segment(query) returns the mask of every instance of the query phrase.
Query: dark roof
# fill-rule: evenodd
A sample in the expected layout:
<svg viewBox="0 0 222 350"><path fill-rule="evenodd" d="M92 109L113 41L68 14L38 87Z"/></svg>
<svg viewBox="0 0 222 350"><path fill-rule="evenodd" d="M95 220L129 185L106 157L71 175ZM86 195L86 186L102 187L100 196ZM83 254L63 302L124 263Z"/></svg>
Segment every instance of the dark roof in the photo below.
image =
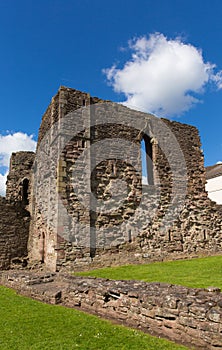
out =
<svg viewBox="0 0 222 350"><path fill-rule="evenodd" d="M222 164L214 164L216 165L206 167L206 179L209 179L214 178L220 176L222 176Z"/></svg>

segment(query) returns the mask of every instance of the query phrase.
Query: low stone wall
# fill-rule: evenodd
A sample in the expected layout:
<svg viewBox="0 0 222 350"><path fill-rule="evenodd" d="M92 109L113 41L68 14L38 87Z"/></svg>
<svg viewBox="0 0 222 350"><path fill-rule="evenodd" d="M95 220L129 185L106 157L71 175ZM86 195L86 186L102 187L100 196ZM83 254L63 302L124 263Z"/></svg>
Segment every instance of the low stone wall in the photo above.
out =
<svg viewBox="0 0 222 350"><path fill-rule="evenodd" d="M201 289L191 289L184 287L159 283L148 283L136 281L115 281L103 279L76 277L52 273L46 274L35 273L27 271L7 271L0 274L0 282L5 285L17 289L21 294L26 295L45 302L56 304L60 303L65 306L78 308L104 317L135 328L141 329L151 334L170 339L179 343L184 344L196 349L222 349L222 295L219 289L215 288Z"/></svg>

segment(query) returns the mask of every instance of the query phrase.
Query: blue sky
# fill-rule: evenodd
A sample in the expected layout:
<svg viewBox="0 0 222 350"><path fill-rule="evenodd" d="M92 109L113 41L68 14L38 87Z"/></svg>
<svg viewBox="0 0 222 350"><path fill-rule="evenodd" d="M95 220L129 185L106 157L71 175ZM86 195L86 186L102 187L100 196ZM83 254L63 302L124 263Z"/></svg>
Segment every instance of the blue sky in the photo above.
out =
<svg viewBox="0 0 222 350"><path fill-rule="evenodd" d="M137 51L142 37L149 47L146 52L155 54L155 49L150 49L151 37L157 44L165 40L166 48L170 41L182 48L188 47L201 51L202 62L199 68L206 69L210 65L211 72L204 81L203 70L191 86L190 96L197 98L202 101L194 104L184 112L177 107L177 113L171 113L173 101L165 116L184 123L195 125L199 129L205 156L205 164L210 165L222 160L221 120L222 106L221 72L222 68L222 2L218 0L205 1L159 0L154 1L144 0L131 1L73 0L6 0L0 2L0 34L1 50L0 61L1 81L0 88L1 110L0 167L2 174L7 171L6 160L6 153L16 147L16 142L24 148L33 149L42 115L50 102L51 98L57 91L60 85L63 85L89 92L94 96L115 101L127 101L126 93L131 91L125 79L126 64L133 61L132 55ZM191 88L203 77L196 90ZM109 82L107 77L108 73L112 75ZM144 52L139 51L140 59ZM189 94L189 81L186 90ZM174 84L169 84L168 91ZM118 79L120 73L123 80ZM111 72L114 65L116 70ZM177 95L174 102L178 101ZM155 79L151 84L155 85Z"/></svg>

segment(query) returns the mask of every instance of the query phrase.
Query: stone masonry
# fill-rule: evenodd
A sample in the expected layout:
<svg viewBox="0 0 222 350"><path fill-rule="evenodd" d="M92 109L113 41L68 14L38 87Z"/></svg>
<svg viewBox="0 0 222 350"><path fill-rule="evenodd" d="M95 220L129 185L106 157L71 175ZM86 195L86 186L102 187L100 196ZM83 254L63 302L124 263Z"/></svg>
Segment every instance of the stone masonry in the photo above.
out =
<svg viewBox="0 0 222 350"><path fill-rule="evenodd" d="M20 151L22 152L12 153L10 161L9 176L8 174L7 180L6 197L8 201L15 202L19 202L21 203L30 210L29 204L32 202L31 195L31 188L33 163L35 158L35 152L28 152Z"/></svg>
<svg viewBox="0 0 222 350"><path fill-rule="evenodd" d="M131 110L123 106L94 98L88 94L62 86L52 101L42 119L34 168L32 205L31 214L32 220L29 238L29 256L31 261L41 261L51 270L64 268L77 269L87 269L91 267L155 260L185 258L193 256L220 253L222 244L221 233L222 217L217 205L209 200L205 188L205 172L198 131L195 127L154 117L148 114ZM149 185L142 185L141 152L141 140L146 142L148 177ZM118 205L109 212L103 210L107 201L114 196ZM95 147L105 141L114 142L111 148L102 145L103 152ZM123 143L124 147L119 147L118 142Z"/></svg>
<svg viewBox="0 0 222 350"><path fill-rule="evenodd" d="M8 269L14 261L18 261L22 264L25 264L24 258L27 258L28 252L27 250L30 224L30 207L29 202L31 202L30 197L32 166L35 155L33 152L18 152L12 154L10 164L10 173L7 180L7 187L6 198L0 197L0 269Z"/></svg>
<svg viewBox="0 0 222 350"><path fill-rule="evenodd" d="M10 268L13 259L19 260L23 264L23 258L27 257L27 248L29 233L30 217L30 213L18 203L17 204L11 203L4 198L0 197L0 256L0 269L6 269Z"/></svg>
<svg viewBox="0 0 222 350"><path fill-rule="evenodd" d="M12 203L18 203L30 212L31 220L28 235L28 252L30 261L34 263L43 263L49 269L53 271L63 268L74 269L87 269L91 267L143 262L167 259L187 258L192 256L218 254L221 250L222 241L221 237L222 217L219 206L209 200L205 188L205 173L203 157L198 131L195 127L163 119L159 119L149 114L132 110L120 105L92 97L88 94L69 88L61 87L44 114L40 128L36 155L32 152L20 152L12 154L7 186L6 199ZM141 142L145 142L148 185L142 185ZM109 211L107 206L114 198L114 205Z"/></svg>

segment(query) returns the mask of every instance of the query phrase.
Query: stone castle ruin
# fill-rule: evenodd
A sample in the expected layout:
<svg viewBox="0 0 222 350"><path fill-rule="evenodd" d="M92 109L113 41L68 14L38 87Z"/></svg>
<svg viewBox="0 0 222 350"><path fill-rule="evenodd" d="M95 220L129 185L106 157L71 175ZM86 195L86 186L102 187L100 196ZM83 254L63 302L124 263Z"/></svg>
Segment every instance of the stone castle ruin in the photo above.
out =
<svg viewBox="0 0 222 350"><path fill-rule="evenodd" d="M41 264L54 272L64 268L73 270L130 263L139 263L157 260L187 258L192 256L217 254L221 252L222 242L222 217L221 208L209 199L205 190L205 176L204 161L198 131L195 127L163 119L159 119L149 114L132 110L124 106L95 98L86 93L65 87L61 87L53 98L42 119L36 152L18 152L12 154L7 182L6 198L0 197L0 267L5 270L17 262L25 265L27 256L30 265ZM142 183L142 175L146 177L146 184ZM144 163L141 143L145 151Z"/></svg>

